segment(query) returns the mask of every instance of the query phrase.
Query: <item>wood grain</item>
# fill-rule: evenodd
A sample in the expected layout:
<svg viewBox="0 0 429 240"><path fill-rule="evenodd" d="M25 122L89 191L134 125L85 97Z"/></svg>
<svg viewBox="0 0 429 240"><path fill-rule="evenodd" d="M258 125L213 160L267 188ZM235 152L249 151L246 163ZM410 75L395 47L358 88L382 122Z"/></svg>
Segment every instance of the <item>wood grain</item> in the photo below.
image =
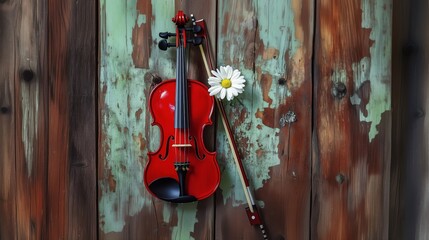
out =
<svg viewBox="0 0 429 240"><path fill-rule="evenodd" d="M95 2L55 1L48 1L49 9L48 20L48 31L49 85L49 124L48 186L47 201L48 208L47 215L47 238L52 239L95 239L97 235L97 213L96 176L94 175L96 167L95 157L96 145L96 114L95 97L96 75L93 69L96 67L96 25Z"/></svg>
<svg viewBox="0 0 429 240"><path fill-rule="evenodd" d="M318 15L316 19L315 82L315 114L314 118L315 136L315 144L313 148L312 223L312 239L388 239L388 216L391 137L390 88L391 32L391 1L328 1L322 0L317 2ZM347 92L343 99L334 96L331 89L337 83L345 84Z"/></svg>
<svg viewBox="0 0 429 240"><path fill-rule="evenodd" d="M16 161L17 207L17 239L43 239L46 233L46 189L47 151L46 145L47 139L47 84L46 33L46 4L42 1L21 1L16 5L19 10L16 15L18 18L16 24L17 32L15 36L16 48L14 59L15 88L16 146Z"/></svg>
<svg viewBox="0 0 429 240"><path fill-rule="evenodd" d="M16 162L15 147L15 85L14 87L15 73L14 69L15 63L10 59L15 59L16 42L14 37L17 30L12 23L16 21L18 9L18 6L14 6L11 2L2 2L0 5L0 31L2 34L2 40L0 43L0 223L0 239L16 239L17 226L16 223L16 181L15 160Z"/></svg>
<svg viewBox="0 0 429 240"><path fill-rule="evenodd" d="M163 52L158 49L157 44L160 40L158 33L162 31L174 32L175 27L171 20L175 13L175 6L169 1L159 1L155 4L145 0L138 0L125 3L118 3L114 1L100 1L101 19L100 31L101 49L100 90L100 140L99 169L100 239L115 239L138 238L145 236L150 239L211 239L214 217L213 198L197 203L175 205L161 201L151 196L146 190L142 181L143 170L147 160L147 152L156 150L159 143L159 132L156 127L150 127L151 119L147 106L149 94L154 84L153 79L157 76L166 79L175 77L175 50ZM196 17L214 16L210 10L183 6L186 12L197 10ZM204 76L192 66L195 60L190 60L191 64L190 71L193 78ZM195 53L190 52L189 56L194 57ZM215 1L211 1L207 4L214 5Z"/></svg>
<svg viewBox="0 0 429 240"><path fill-rule="evenodd" d="M402 195L404 191L405 179L405 175L404 168L406 167L405 154L405 138L407 126L406 120L408 117L406 113L407 97L405 93L408 87L405 69L406 61L404 56L408 35L408 29L410 25L410 5L411 1L400 1L394 0L393 16L397 16L392 19L394 27L392 33L392 96L397 96L392 99L392 107L394 110L392 114L392 151L391 172L389 230L389 235L391 239L402 239L407 228L410 231L414 231L415 224L411 224L411 229L405 219L405 206Z"/></svg>
<svg viewBox="0 0 429 240"><path fill-rule="evenodd" d="M66 71L68 82L68 90L70 106L69 119L69 137L68 152L69 164L67 167L69 178L67 184L69 198L68 200L67 213L68 230L67 239L81 239L86 240L97 238L97 179L96 175L97 169L96 155L97 145L97 124L96 120L97 114L97 99L96 90L98 85L97 76L97 41L97 6L96 1L87 1L79 2L71 1L70 18L70 26L68 34L67 32L68 43L66 59L67 67Z"/></svg>
<svg viewBox="0 0 429 240"><path fill-rule="evenodd" d="M429 239L429 231L426 227L429 223L427 206L429 201L428 184L428 176L429 170L427 162L428 156L428 124L426 118L426 114L429 109L427 94L428 85L427 81L428 77L429 49L428 41L429 33L427 27L429 8L427 1L414 0L405 2L394 1L394 13L393 23L395 27L393 31L392 90L394 114L392 145L393 149L392 161L390 222L389 231L391 239Z"/></svg>
<svg viewBox="0 0 429 240"><path fill-rule="evenodd" d="M158 50L157 43L160 39L158 35L159 31L174 31L174 26L170 19L174 14L174 5L169 1L157 1L156 5L146 0L120 2L107 0L100 2L100 47L101 51L99 96L100 116L99 128L100 132L99 162L98 166L99 176L99 235L101 239L137 239L143 236L149 239L189 238L191 233L190 226L181 227L181 224L190 224L194 219L184 218L184 214L194 213L195 205L176 205L165 203L152 197L144 188L143 177L143 172L147 159L147 152L156 150L159 143L159 132L156 127L150 127L151 117L147 110L149 93L154 85L152 81L154 76L159 76L163 79L174 77L174 55L170 52L162 52Z"/></svg>
<svg viewBox="0 0 429 240"><path fill-rule="evenodd" d="M252 187L256 189L256 198L266 224L270 239L308 239L310 212L310 166L309 162L311 149L311 65L313 29L312 22L314 9L311 1L276 1L265 4L255 1L220 1L218 15L218 66L231 65L241 71L247 80L244 93L238 99L226 104L228 114ZM249 224L244 210L245 204L242 190L233 162L221 125L218 132L217 148L219 152L219 160L223 167L221 190L217 196L216 215L216 239L261 239L261 233ZM289 110L297 115L298 121L290 124L281 125L281 121Z"/></svg>

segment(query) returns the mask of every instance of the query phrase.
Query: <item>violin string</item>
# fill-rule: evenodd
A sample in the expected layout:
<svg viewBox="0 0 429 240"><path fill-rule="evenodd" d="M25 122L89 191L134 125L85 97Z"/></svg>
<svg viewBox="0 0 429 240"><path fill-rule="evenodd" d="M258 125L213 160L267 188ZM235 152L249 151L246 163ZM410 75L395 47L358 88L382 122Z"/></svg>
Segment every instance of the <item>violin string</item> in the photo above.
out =
<svg viewBox="0 0 429 240"><path fill-rule="evenodd" d="M176 117L179 113L177 111L177 107L176 105L175 111L175 122L174 124L175 130L175 136L174 143L176 144L180 143L179 142L178 136L179 138L178 131L178 124L180 123L176 122L177 120L178 122L178 117ZM179 84L176 80L176 95L175 99L176 99L175 103L177 106L178 102L178 98L177 94L179 93L178 84ZM178 63L177 66L179 66L179 55L177 50L176 53L176 62ZM177 157L178 155L178 151L177 147L174 148L175 152L175 156ZM179 71L178 73L179 69L180 68L176 67L176 78L178 77ZM173 163L177 162L177 159L174 159ZM176 167L175 165L174 167Z"/></svg>
<svg viewBox="0 0 429 240"><path fill-rule="evenodd" d="M183 63L183 43L182 41L180 46L179 45L180 63L180 77L179 75L181 99L180 101L181 107L181 144L185 143L184 142L183 135L184 120L183 107L184 106L183 101ZM184 159L183 153L183 149L181 146L180 150L181 148L180 154L181 152L180 161L182 164L183 162L183 157ZM180 40L181 42L182 40L182 39Z"/></svg>
<svg viewBox="0 0 429 240"><path fill-rule="evenodd" d="M188 143L189 139L189 134L190 128L189 123L190 125L189 110L189 91L187 77L187 64L185 61L184 68L184 78L185 102L185 110L186 126L185 124L186 132L185 130L186 133L184 137L185 138L185 142ZM186 148L184 149L185 153L185 160L184 158L185 164L188 162L188 148ZM186 59L186 55L185 48L183 51L184 59ZM184 31L183 34L186 34L186 31Z"/></svg>

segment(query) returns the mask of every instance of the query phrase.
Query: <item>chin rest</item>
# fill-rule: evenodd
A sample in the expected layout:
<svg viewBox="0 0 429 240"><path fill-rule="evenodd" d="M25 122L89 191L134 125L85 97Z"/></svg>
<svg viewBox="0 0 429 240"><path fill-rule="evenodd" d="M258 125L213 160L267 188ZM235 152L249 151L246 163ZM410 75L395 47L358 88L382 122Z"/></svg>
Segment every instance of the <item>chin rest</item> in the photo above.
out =
<svg viewBox="0 0 429 240"><path fill-rule="evenodd" d="M176 179L167 177L168 178L161 178L156 180L149 184L149 188L154 195L163 200L175 203L186 203L196 201L198 200L193 196L191 195L185 195L181 196L180 193L180 187L179 183Z"/></svg>

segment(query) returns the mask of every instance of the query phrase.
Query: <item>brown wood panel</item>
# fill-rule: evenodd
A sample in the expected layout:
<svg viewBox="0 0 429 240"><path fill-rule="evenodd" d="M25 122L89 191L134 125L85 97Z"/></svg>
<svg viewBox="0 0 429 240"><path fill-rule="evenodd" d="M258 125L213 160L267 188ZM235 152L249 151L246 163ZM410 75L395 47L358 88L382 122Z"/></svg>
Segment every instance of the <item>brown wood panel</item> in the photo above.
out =
<svg viewBox="0 0 429 240"><path fill-rule="evenodd" d="M405 220L404 202L402 197L405 177L404 168L406 166L405 155L405 142L408 141L404 138L405 130L408 127L405 120L409 117L406 114L406 105L407 99L405 90L408 88L407 79L404 69L406 62L404 56L410 23L410 1L404 1L394 0L393 17L393 24L395 27L392 32L392 97L392 107L394 110L392 114L392 151L391 174L390 199L389 233L390 239L403 239L405 229L409 229L408 224Z"/></svg>
<svg viewBox="0 0 429 240"><path fill-rule="evenodd" d="M391 5L390 1L336 1L317 0L315 67L314 86L315 101L314 108L314 127L315 134L313 151L312 220L312 239L388 239L388 220L391 125L390 100ZM342 85L347 89L345 94L341 99Z"/></svg>
<svg viewBox="0 0 429 240"><path fill-rule="evenodd" d="M429 40L429 31L427 27L429 8L428 2L420 0L394 1L393 17L393 29L392 90L394 115L393 116L393 145L391 187L390 228L390 239L429 239L429 232L427 227L429 223L428 213L429 194L428 189L429 185L428 150L428 122L426 117L429 107L427 94L428 90Z"/></svg>
<svg viewBox="0 0 429 240"><path fill-rule="evenodd" d="M48 206L47 227L47 235L49 239L96 239L97 235L96 152L96 115L97 111L95 105L97 80L95 71L96 67L96 22L97 18L95 1L78 2L74 1L48 1L48 25L49 89L49 142L48 187L47 202Z"/></svg>
<svg viewBox="0 0 429 240"><path fill-rule="evenodd" d="M69 147L68 151L69 165L67 166L69 177L67 186L69 192L68 209L68 239L81 239L85 240L97 238L97 230L98 226L97 221L97 168L96 164L97 142L97 108L96 104L97 100L96 87L98 85L97 74L97 15L97 1L85 1L81 2L71 1L70 20L70 27L67 36L68 40L67 55L67 68L66 72L68 79L68 86L70 107L69 120Z"/></svg>
<svg viewBox="0 0 429 240"><path fill-rule="evenodd" d="M16 147L16 161L17 207L17 239L43 239L45 235L46 219L46 196L47 144L47 83L46 36L46 6L44 1L21 1L16 3L19 10L16 14L17 18L16 25L17 32L15 36L16 46L14 62L15 85Z"/></svg>
<svg viewBox="0 0 429 240"><path fill-rule="evenodd" d="M16 220L16 191L15 152L15 88L14 84L15 76L15 62L14 64L16 44L15 37L17 30L13 24L17 19L17 14L19 5L14 5L12 1L4 1L0 3L0 31L2 35L2 39L0 42L0 223L0 239L16 239L16 233L17 229Z"/></svg>

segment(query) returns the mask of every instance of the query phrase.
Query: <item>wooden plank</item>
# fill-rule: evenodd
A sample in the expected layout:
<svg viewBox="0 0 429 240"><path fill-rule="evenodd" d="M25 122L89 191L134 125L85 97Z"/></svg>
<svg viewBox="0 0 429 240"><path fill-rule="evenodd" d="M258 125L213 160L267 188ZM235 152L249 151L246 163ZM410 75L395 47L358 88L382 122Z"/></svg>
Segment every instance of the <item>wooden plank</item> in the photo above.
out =
<svg viewBox="0 0 429 240"><path fill-rule="evenodd" d="M67 211L69 193L68 186L69 173L68 168L70 161L68 154L69 152L69 146L70 122L69 85L70 81L67 70L68 67L67 62L68 36L67 34L70 28L70 23L71 1L61 1L61 2L49 0L48 5L49 10L48 15L48 39L49 87L49 138L48 142L49 146L48 161L48 187L47 200L49 207L47 214L47 237L50 239L63 239L67 237L68 218Z"/></svg>
<svg viewBox="0 0 429 240"><path fill-rule="evenodd" d="M215 202L214 197L211 197L203 201L198 202L192 216L191 221L181 221L178 226L181 229L189 231L189 233L185 232L184 237L189 234L194 239L214 239ZM197 20L204 19L207 25L207 33L209 37L212 36L212 41L215 40L216 28L216 0L205 0L204 4L194 1L185 1L182 7L176 0L176 10L183 9L188 14L194 14ZM199 48L200 47L190 47L188 54L189 61L188 76L191 79L199 80L207 85L207 76ZM216 114L215 110L212 116L213 126L206 126L204 133L205 135L205 146L211 151L215 151L215 138L216 134L215 130ZM215 44L209 40L209 42L213 51L216 51ZM179 206L177 211L181 212L181 207ZM174 239L179 239L181 238L175 237ZM187 212L183 212L184 215Z"/></svg>
<svg viewBox="0 0 429 240"><path fill-rule="evenodd" d="M406 119L408 119L406 105L407 99L406 95L408 86L404 68L406 62L404 54L407 41L410 16L410 1L402 1L394 0L393 14L392 23L394 27L392 30L392 97L392 109L396 109L392 113L392 153L390 191L389 231L389 235L390 239L404 239L404 229L409 229L410 222L405 220L405 211L403 198L404 190L404 171L406 166L405 153L406 141L405 137L407 129ZM414 229L415 224L413 223L411 229ZM409 236L411 240L413 238Z"/></svg>
<svg viewBox="0 0 429 240"><path fill-rule="evenodd" d="M251 184L256 190L257 203L260 207L271 239L309 239L310 197L311 107L312 98L311 89L311 67L313 24L313 1L274 1L266 2L246 0L248 1L220 1L218 11L218 66L231 65L241 71L247 80L244 93L232 102L226 104L229 119L232 123L235 135ZM244 194L235 168L224 132L220 125L218 133L217 147L223 170L221 188L217 199L215 235L217 239L261 239L261 232L249 225L244 209L245 205ZM298 121L290 124L284 124L286 115L290 111L296 114Z"/></svg>
<svg viewBox="0 0 429 240"><path fill-rule="evenodd" d="M100 112L100 146L98 170L99 174L99 209L100 227L99 234L101 239L131 239L144 237L150 239L165 239L183 233L174 228L178 223L188 219L179 218L175 206L153 198L144 188L143 177L144 167L146 163L148 150L156 150L159 140L159 133L156 127L150 127L151 118L147 107L153 76L159 76L163 79L174 77L174 55L170 52L162 52L157 49L158 31L174 31L174 26L171 22L171 18L174 14L174 5L169 1L156 1L152 5L151 1L143 0L122 2L106 0L100 2L100 47L101 51L100 78L100 96L99 100ZM196 207L192 205L185 205L191 209Z"/></svg>
<svg viewBox="0 0 429 240"><path fill-rule="evenodd" d="M315 67L315 116L314 120L315 132L315 143L313 151L312 237L318 239L388 239L388 211L389 196L391 105L390 96L391 76L390 70L391 54L391 14L392 4L390 0L372 1L367 0L357 1L336 1L317 0ZM333 95L332 88L337 83L343 83L348 92L342 99ZM333 89L338 92L341 88Z"/></svg>
<svg viewBox="0 0 429 240"><path fill-rule="evenodd" d="M49 8L48 19L48 32L49 80L49 128L48 185L47 202L48 206L47 217L47 238L52 239L95 239L97 235L97 212L96 175L96 161L95 157L96 145L96 120L95 96L96 76L94 70L96 66L96 15L94 2L59 1L48 1Z"/></svg>
<svg viewBox="0 0 429 240"><path fill-rule="evenodd" d="M46 36L46 6L44 1L33 1L23 0L17 5L18 9L16 13L17 19L16 23L17 33L15 37L16 44L14 60L15 68L15 106L16 128L15 134L16 154L16 186L17 239L43 239L46 231L46 197L47 143L47 83Z"/></svg>
<svg viewBox="0 0 429 240"><path fill-rule="evenodd" d="M81 2L71 1L70 18L70 27L67 33L68 42L67 51L67 67L66 72L68 79L68 86L70 107L69 120L69 147L68 152L69 164L68 168L69 178L67 185L69 193L68 206L68 227L67 239L96 239L98 226L97 221L97 179L96 175L97 171L96 158L97 144L97 106L96 90L98 85L97 76L97 21L98 13L96 1L83 1Z"/></svg>
<svg viewBox="0 0 429 240"><path fill-rule="evenodd" d="M151 127L151 117L147 108L150 91L154 85L153 80L156 76L166 79L175 77L175 51L161 52L156 45L160 40L158 33L162 31L174 32L175 27L171 20L178 5L171 4L171 1L158 1L154 2L143 0L120 2L107 0L100 2L100 39L101 43L100 86L100 144L99 157L99 209L100 225L99 234L101 239L136 239L144 237L150 239L210 239L213 231L213 199L187 204L170 204L154 198L145 190L143 182L143 172L147 159L146 152L156 150L159 143L159 132L156 127ZM214 19L212 11L216 8L204 9L185 4L182 9L187 12L195 9L197 18L209 16ZM197 78L204 75L195 71L194 60L191 60L190 68L191 76ZM210 5L214 5L216 1L210 1ZM194 56L196 52L189 54Z"/></svg>
<svg viewBox="0 0 429 240"><path fill-rule="evenodd" d="M429 223L428 212L429 194L428 190L429 184L428 180L429 170L427 162L428 156L428 124L425 118L426 113L429 109L427 94L428 85L427 80L429 75L428 71L429 47L428 43L429 32L426 26L429 10L427 1L414 0L405 2L399 1L394 1L393 15L398 17L393 18L393 39L392 96L396 96L392 100L394 112L393 143L391 191L390 239L429 239L429 231L427 227Z"/></svg>
<svg viewBox="0 0 429 240"><path fill-rule="evenodd" d="M16 159L15 154L15 90L14 84L15 76L15 62L10 60L15 58L16 43L15 38L17 30L12 23L16 21L18 9L19 5L15 5L11 2L0 2L0 31L2 34L2 40L0 43L0 223L0 239L16 239L17 226L16 223L16 180L15 163Z"/></svg>

